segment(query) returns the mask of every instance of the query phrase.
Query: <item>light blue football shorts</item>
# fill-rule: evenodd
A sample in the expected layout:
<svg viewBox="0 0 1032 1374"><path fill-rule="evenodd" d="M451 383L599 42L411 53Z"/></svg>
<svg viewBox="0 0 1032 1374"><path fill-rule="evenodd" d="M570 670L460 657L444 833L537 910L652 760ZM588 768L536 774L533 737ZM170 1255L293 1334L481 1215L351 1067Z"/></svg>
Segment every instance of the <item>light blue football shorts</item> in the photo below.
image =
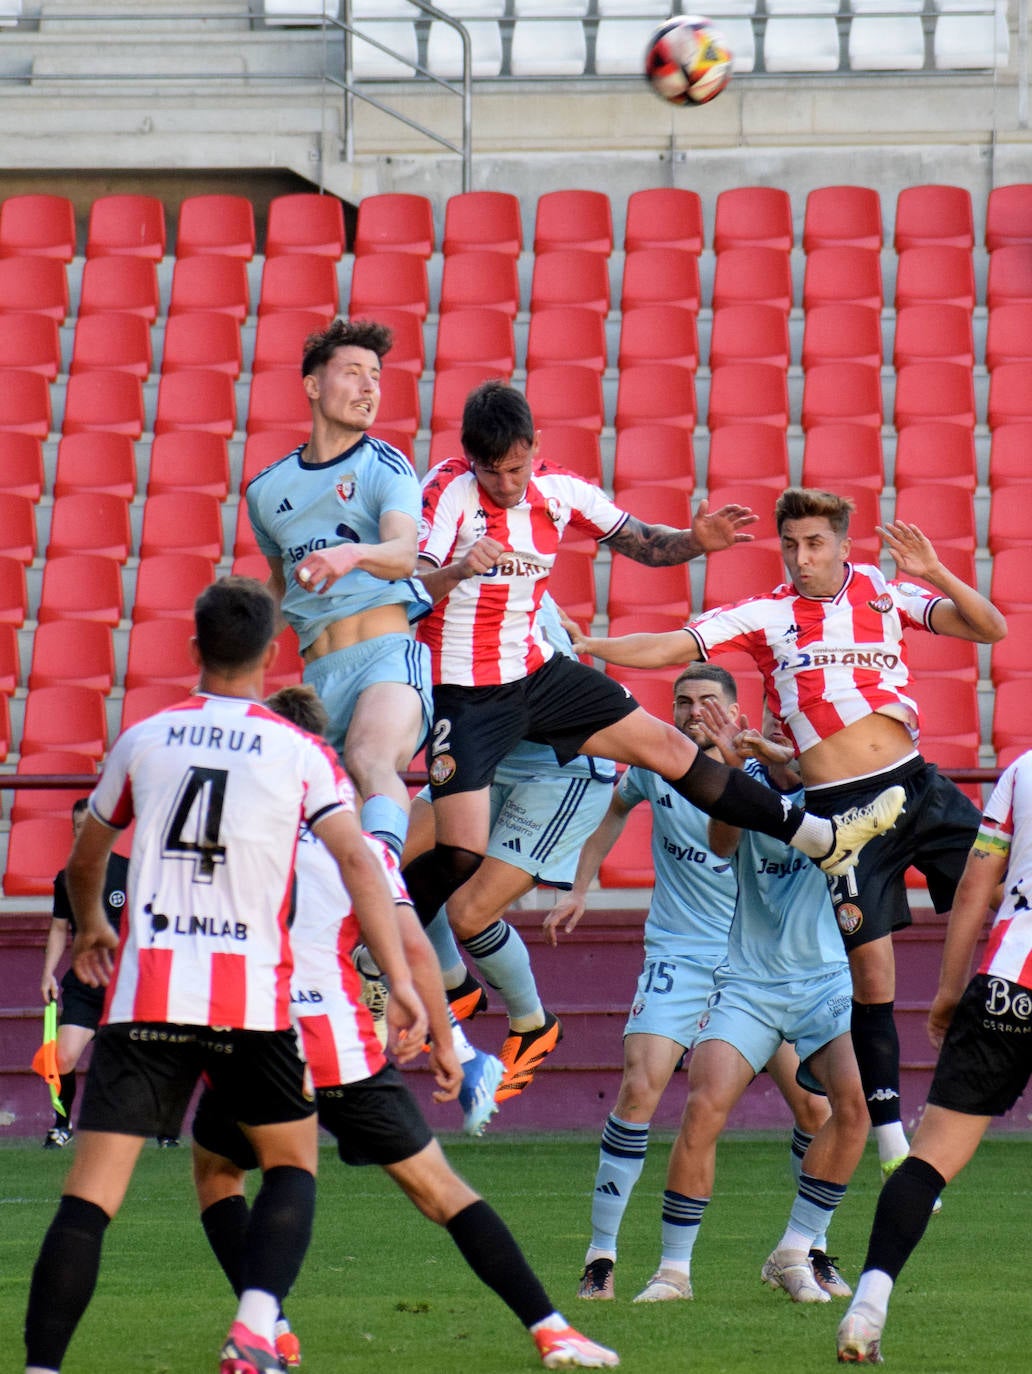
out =
<svg viewBox="0 0 1032 1374"><path fill-rule="evenodd" d="M708 1040L722 1040L738 1050L758 1074L784 1040L794 1044L802 1064L837 1037L851 1032L852 984L848 966L823 976L775 984L754 980L719 970L714 977L714 987L694 1042L695 1047Z"/></svg>
<svg viewBox="0 0 1032 1374"><path fill-rule="evenodd" d="M661 1036L689 1048L695 1039L701 1017L705 1012L710 995L713 991L713 969L687 958L647 955L623 1034L648 1034Z"/></svg>
<svg viewBox="0 0 1032 1374"><path fill-rule="evenodd" d="M422 706L424 730L417 749L421 746L433 718L431 687L430 656L428 648L405 633L398 632L380 636L327 654L304 666L303 680L314 687L331 718L326 738L339 755L342 751L347 731L362 691L377 683L400 683L413 687L419 694Z"/></svg>

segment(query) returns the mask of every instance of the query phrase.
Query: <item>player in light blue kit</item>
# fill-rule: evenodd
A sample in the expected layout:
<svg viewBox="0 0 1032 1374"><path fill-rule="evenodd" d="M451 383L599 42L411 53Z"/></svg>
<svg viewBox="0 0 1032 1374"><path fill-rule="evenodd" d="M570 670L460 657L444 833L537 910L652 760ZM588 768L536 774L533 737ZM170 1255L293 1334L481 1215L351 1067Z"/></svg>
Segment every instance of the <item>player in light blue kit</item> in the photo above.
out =
<svg viewBox="0 0 1032 1374"><path fill-rule="evenodd" d="M592 1202L592 1233L578 1295L590 1299L612 1299L618 1233L626 1207L644 1166L651 1120L670 1078L693 1040L713 987L713 970L724 960L738 890L733 861L715 852L708 833L708 817L680 796L657 774L633 767L623 775L604 822L584 848L571 895L545 919L546 934L554 944L557 930L573 931L584 913L587 891L635 804L646 800L652 808L655 885L645 927L645 961L624 1033L624 1070L618 1096L604 1126ZM733 718L737 715L737 687L729 672L715 665L689 665L673 687L673 724L713 757L720 757L706 724L705 703L716 702ZM825 1103L796 1085L796 1060L789 1048L775 1045L767 1056L771 1075L791 1108L796 1124L792 1153L798 1157L827 1114ZM727 828L729 841L739 832Z"/></svg>
<svg viewBox="0 0 1032 1374"><path fill-rule="evenodd" d="M798 864L789 848L756 833L710 824L710 840L716 852L734 856L739 891L724 962L715 970L713 992L695 1040L689 1070L689 1091L680 1130L671 1152L662 1215L662 1252L658 1269L636 1301L655 1301L691 1297L690 1264L703 1213L713 1192L717 1140L732 1107L784 1040L795 1045L804 1081L815 1080L828 1096L831 1112L806 1148L798 1178L798 1191L782 1239L762 1267L761 1278L770 1288L785 1290L795 1303L825 1302L851 1293L824 1250L827 1228L863 1151L869 1122L851 1037L851 979L824 877L807 861ZM790 764L794 750L772 724L768 737L747 729L716 699L705 706L707 726L730 766L736 759L756 778L792 798L802 785Z"/></svg>
<svg viewBox="0 0 1032 1374"><path fill-rule="evenodd" d="M369 435L379 409L381 364L391 345L390 330L374 322L335 320L328 329L305 340L301 370L312 413L311 439L257 475L246 491L248 510L257 543L271 565L268 585L288 623L295 629L306 666L303 678L314 686L330 714L329 742L337 749L362 798L361 826L400 853L407 828L408 792L399 774L408 768L431 720L429 652L413 639L409 626L432 608L421 582L413 578L422 495L412 464L397 449Z"/></svg>

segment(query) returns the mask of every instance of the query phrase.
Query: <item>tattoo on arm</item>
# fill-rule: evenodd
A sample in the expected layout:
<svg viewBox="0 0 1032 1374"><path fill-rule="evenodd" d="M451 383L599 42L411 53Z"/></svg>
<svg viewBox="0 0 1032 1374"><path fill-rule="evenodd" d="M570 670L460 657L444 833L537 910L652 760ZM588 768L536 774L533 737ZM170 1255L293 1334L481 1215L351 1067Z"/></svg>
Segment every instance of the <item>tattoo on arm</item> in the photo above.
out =
<svg viewBox="0 0 1032 1374"><path fill-rule="evenodd" d="M692 530L680 530L665 526L646 524L631 515L618 532L607 541L611 548L641 564L654 567L678 565L688 561L698 555L700 551Z"/></svg>

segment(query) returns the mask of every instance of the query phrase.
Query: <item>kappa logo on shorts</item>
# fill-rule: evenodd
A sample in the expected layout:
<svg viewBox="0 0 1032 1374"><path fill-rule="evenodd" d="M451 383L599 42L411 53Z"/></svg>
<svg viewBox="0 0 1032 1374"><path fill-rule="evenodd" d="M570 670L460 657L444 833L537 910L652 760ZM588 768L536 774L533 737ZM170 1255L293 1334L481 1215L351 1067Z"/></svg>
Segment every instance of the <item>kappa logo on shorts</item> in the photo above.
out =
<svg viewBox="0 0 1032 1374"><path fill-rule="evenodd" d="M454 757L449 754L441 754L433 759L428 770L429 783L433 786L441 786L445 784L455 775L457 767Z"/></svg>
<svg viewBox="0 0 1032 1374"><path fill-rule="evenodd" d="M863 923L863 913L859 907L851 903L842 903L836 909L836 918L841 932L847 936L855 934L861 927Z"/></svg>

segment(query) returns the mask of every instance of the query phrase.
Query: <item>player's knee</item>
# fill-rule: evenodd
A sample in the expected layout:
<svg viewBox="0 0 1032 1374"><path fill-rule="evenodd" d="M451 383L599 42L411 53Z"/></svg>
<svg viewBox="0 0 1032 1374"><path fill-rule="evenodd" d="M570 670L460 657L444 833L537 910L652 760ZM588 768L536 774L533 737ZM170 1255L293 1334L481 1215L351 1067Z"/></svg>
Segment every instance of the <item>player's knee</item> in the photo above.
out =
<svg viewBox="0 0 1032 1374"><path fill-rule="evenodd" d="M825 1098L807 1092L800 1095L794 1111L795 1125L806 1134L812 1136L824 1125L830 1113L828 1104Z"/></svg>

